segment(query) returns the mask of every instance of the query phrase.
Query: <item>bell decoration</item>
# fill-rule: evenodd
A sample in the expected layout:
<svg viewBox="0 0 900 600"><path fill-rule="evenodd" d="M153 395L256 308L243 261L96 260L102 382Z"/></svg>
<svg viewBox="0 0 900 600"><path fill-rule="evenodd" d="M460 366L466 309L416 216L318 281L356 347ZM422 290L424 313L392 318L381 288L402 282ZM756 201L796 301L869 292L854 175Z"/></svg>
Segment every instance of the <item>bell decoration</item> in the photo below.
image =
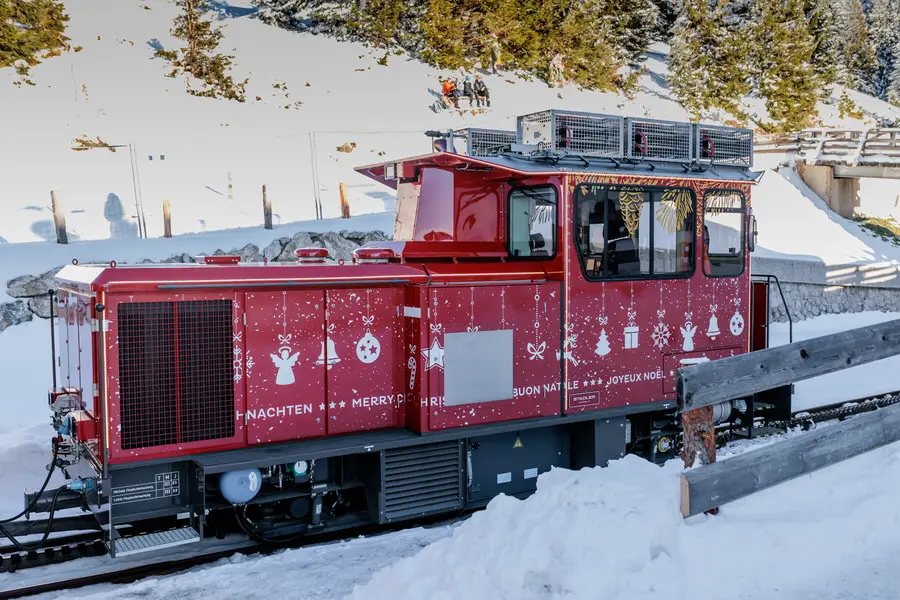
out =
<svg viewBox="0 0 900 600"><path fill-rule="evenodd" d="M710 321L708 329L706 333L708 337L714 340L717 336L721 333L718 327L717 318L715 314L710 317Z"/></svg>
<svg viewBox="0 0 900 600"><path fill-rule="evenodd" d="M326 351L326 343L322 342L322 348L319 356L315 364L320 366L327 363L327 369L330 370L334 364L338 363L341 359L337 356L334 344L330 337L326 338L327 346L327 354Z"/></svg>

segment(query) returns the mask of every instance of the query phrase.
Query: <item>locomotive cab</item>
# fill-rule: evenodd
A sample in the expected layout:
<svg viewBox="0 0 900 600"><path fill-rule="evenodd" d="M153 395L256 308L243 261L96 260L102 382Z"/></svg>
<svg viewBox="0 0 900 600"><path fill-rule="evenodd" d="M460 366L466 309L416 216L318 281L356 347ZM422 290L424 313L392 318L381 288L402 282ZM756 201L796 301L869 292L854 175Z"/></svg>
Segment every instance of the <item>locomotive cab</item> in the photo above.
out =
<svg viewBox="0 0 900 600"><path fill-rule="evenodd" d="M482 507L500 492L521 497L534 492L538 476L553 467L599 467L630 452L661 462L678 455L679 426L675 411L675 373L683 366L751 350L750 252L755 229L751 218L752 132L741 129L562 111L519 116L516 132L466 130L428 154L360 167L359 172L397 191L393 240L364 245L349 263L329 261L325 249L299 249L296 264L237 264L237 260L206 260L194 265L72 265L59 273L59 387L51 394L55 426L65 445L67 475L89 483L85 503L105 528L109 550L114 555L237 533L255 540L284 539L364 525L431 517ZM763 406L779 419L790 403L783 394L758 404L751 398L716 407L719 424L755 424ZM178 533L153 544L139 532L176 521Z"/></svg>

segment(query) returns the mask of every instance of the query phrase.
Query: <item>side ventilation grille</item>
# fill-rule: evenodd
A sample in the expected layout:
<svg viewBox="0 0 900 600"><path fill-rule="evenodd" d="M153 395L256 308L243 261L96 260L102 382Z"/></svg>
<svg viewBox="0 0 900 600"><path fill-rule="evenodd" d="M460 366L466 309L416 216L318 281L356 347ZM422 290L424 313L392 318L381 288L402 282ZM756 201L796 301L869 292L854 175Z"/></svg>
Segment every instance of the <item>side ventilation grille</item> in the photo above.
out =
<svg viewBox="0 0 900 600"><path fill-rule="evenodd" d="M177 302L129 302L118 305L119 400L121 427L121 447L126 450L234 437L234 386L232 370L232 303L227 299Z"/></svg>
<svg viewBox="0 0 900 600"><path fill-rule="evenodd" d="M381 514L383 522L419 517L444 511L462 508L463 498L462 444L457 441L384 451L384 490Z"/></svg>

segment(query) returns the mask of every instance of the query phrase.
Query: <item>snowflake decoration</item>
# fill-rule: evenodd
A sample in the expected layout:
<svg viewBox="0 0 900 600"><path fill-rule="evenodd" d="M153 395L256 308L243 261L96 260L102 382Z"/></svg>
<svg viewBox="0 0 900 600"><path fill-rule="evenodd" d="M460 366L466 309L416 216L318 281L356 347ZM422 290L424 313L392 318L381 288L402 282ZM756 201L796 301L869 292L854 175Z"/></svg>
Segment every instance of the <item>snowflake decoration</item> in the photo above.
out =
<svg viewBox="0 0 900 600"><path fill-rule="evenodd" d="M651 337L655 346L661 349L668 344L671 333L667 324L660 322L655 325Z"/></svg>

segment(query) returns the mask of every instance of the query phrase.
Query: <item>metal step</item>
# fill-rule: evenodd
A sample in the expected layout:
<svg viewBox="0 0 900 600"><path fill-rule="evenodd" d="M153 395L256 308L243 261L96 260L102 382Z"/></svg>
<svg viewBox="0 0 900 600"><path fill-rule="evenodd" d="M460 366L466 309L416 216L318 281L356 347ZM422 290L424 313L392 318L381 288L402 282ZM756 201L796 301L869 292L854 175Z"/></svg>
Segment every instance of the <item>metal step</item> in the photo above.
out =
<svg viewBox="0 0 900 600"><path fill-rule="evenodd" d="M123 538L114 541L114 556L119 557L162 549L189 543L199 542L200 538L199 533L191 526L163 532L151 533Z"/></svg>

